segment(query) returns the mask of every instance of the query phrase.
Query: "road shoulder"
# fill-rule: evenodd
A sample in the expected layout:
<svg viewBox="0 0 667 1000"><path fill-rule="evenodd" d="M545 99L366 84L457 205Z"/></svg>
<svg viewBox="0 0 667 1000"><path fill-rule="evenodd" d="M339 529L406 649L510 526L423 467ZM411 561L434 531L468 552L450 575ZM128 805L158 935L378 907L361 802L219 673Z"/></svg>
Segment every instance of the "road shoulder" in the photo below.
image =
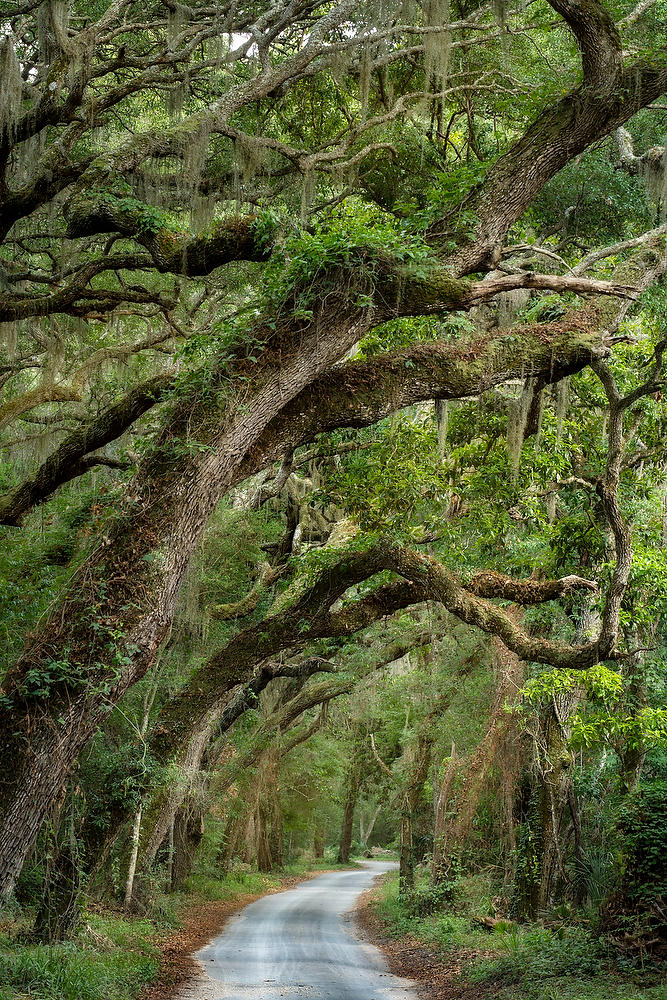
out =
<svg viewBox="0 0 667 1000"><path fill-rule="evenodd" d="M356 923L362 937L381 951L392 974L400 978L412 981L421 1000L491 1000L497 993L488 987L473 986L461 981L460 975L464 964L471 956L459 952L444 957L412 937L392 938L387 935L383 924L372 904L378 893L378 887L373 887L362 894L355 910Z"/></svg>

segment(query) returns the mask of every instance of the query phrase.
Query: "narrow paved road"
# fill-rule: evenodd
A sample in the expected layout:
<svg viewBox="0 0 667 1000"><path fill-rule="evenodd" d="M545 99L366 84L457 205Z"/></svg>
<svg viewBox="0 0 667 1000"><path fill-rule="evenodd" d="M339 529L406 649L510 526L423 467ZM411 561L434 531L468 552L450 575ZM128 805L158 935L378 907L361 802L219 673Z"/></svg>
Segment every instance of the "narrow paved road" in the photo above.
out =
<svg viewBox="0 0 667 1000"><path fill-rule="evenodd" d="M222 935L196 954L207 973L187 996L203 1000L417 1000L408 983L391 975L379 950L356 937L351 911L361 893L371 885L375 877L393 866L387 863L366 862L364 870L327 873L285 892L265 897L249 905L230 921Z"/></svg>

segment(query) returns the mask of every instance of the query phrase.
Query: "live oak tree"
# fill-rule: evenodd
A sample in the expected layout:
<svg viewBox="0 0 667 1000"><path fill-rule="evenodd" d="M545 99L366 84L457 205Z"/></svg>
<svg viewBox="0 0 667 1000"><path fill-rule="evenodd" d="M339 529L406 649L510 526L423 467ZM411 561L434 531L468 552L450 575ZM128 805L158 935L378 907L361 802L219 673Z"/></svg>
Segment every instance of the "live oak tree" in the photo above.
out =
<svg viewBox="0 0 667 1000"><path fill-rule="evenodd" d="M38 5L3 3L0 83L8 98L0 122L2 273L0 319L8 347L0 423L8 428L55 425L59 443L38 467L10 489L1 504L3 524L16 526L59 487L109 457L98 452L161 402L154 435L109 511L50 612L34 629L3 685L0 888L8 893L80 750L123 695L147 673L167 636L185 572L213 511L233 487L329 430L370 424L406 405L429 399L462 399L526 376L543 386L593 364L607 393L611 415L609 456L596 488L616 544L616 561L598 634L586 644L556 643L527 634L494 600L540 601L591 583L580 578L535 583L486 572L463 581L439 562L389 538L353 548L248 635L242 632L204 666L176 704L188 707L169 731L179 739L263 659L302 640L285 638L285 627L297 628L305 605L323 636L356 629L400 606L432 598L464 621L499 636L519 656L560 667L585 667L617 653L619 614L631 564L629 534L617 500L624 413L631 403L660 387L661 365L625 397L605 367L624 307L663 272L663 232L634 245L611 282L584 275L603 255L565 276L509 266L497 273L509 232L560 169L648 105L667 88L663 41L644 49L639 8L618 24L598 0L553 0L535 25L523 11L402 7L362 8L348 0L321 8L298 2L270 5L143 4L73 5L48 0ZM448 187L446 160L451 131L441 116L473 94L519 98L530 88L532 69L521 70L522 41L545 31L553 14L567 30L562 93L529 104L523 121L508 123L503 143L485 170L459 173ZM519 288L592 296L560 318L454 342L416 343L360 361L343 359L367 334L404 317L460 315ZM387 189L401 184L402 129L423 138L430 128L436 165L430 203L409 207ZM400 577L363 595L347 615L331 608L336 596L387 569ZM115 387L97 392L105 366L131 359L131 384L119 400ZM383 207L354 224L352 195ZM294 234L285 216L264 209L271 199L305 227ZM640 53L626 58L623 37ZM304 108L313 120L299 126Z"/></svg>

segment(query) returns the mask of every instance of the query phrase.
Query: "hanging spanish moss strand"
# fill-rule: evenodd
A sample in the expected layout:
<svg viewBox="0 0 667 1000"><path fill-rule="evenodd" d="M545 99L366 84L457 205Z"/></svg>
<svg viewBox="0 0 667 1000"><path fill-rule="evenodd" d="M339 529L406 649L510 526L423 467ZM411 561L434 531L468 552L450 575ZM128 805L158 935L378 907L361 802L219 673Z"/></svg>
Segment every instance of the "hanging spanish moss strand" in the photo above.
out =
<svg viewBox="0 0 667 1000"><path fill-rule="evenodd" d="M569 403L570 387L570 380L568 376L559 381L553 389L554 405L554 413L556 421L556 442L558 447L562 441L563 436L564 424L567 413ZM546 498L546 510L548 523L552 524L555 521L557 512L557 495L555 491L548 494Z"/></svg>
<svg viewBox="0 0 667 1000"><path fill-rule="evenodd" d="M504 27L507 15L507 0L493 0L493 13L496 20L499 25Z"/></svg>
<svg viewBox="0 0 667 1000"><path fill-rule="evenodd" d="M362 119L365 119L367 113L371 79L372 69L371 47L367 43L363 49L360 62L359 79L359 93Z"/></svg>
<svg viewBox="0 0 667 1000"><path fill-rule="evenodd" d="M350 49L345 49L338 52L333 53L329 56L327 65L332 79L337 84L342 85L349 73L352 57Z"/></svg>
<svg viewBox="0 0 667 1000"><path fill-rule="evenodd" d="M181 118L184 104L189 91L189 83L186 73L186 78L178 83L167 91L166 100L166 104L168 112L172 121L176 121Z"/></svg>
<svg viewBox="0 0 667 1000"><path fill-rule="evenodd" d="M508 405L507 435L506 442L507 450L511 472L515 480L518 473L525 434L526 426L533 395L533 379L526 379L520 394L516 399L509 400Z"/></svg>
<svg viewBox="0 0 667 1000"><path fill-rule="evenodd" d="M301 223L305 225L315 196L315 173L311 168L303 172L302 180L301 215Z"/></svg>
<svg viewBox="0 0 667 1000"><path fill-rule="evenodd" d="M11 137L21 109L22 87L21 72L12 41L8 36L0 40L0 92L3 96L0 100L0 137Z"/></svg>
<svg viewBox="0 0 667 1000"><path fill-rule="evenodd" d="M498 297L498 323L499 327L503 328L511 326L520 310L526 306L530 298L530 291L526 289L516 289L501 293Z"/></svg>
<svg viewBox="0 0 667 1000"><path fill-rule="evenodd" d="M212 197L195 193L190 204L190 222L192 231L196 233L200 233L209 227L214 220L215 214L216 201Z"/></svg>
<svg viewBox="0 0 667 1000"><path fill-rule="evenodd" d="M553 524L556 518L557 506L556 492L551 492L547 495L546 502L546 506L547 520L549 524Z"/></svg>
<svg viewBox="0 0 667 1000"><path fill-rule="evenodd" d="M642 158L640 172L643 179L648 198L655 206L657 217L663 222L667 217L667 145L654 147Z"/></svg>
<svg viewBox="0 0 667 1000"><path fill-rule="evenodd" d="M133 179L133 186L139 200L163 209L172 208L174 195L165 176L170 173L172 168L170 164L160 159L156 158L147 161L145 169L138 177Z"/></svg>
<svg viewBox="0 0 667 1000"><path fill-rule="evenodd" d="M38 43L41 60L44 66L48 67L68 49L68 42L69 5L61 0L46 0L39 7L37 18L37 29Z"/></svg>
<svg viewBox="0 0 667 1000"><path fill-rule="evenodd" d="M0 349L6 353L7 359L12 364L16 357L18 338L18 330L19 324L16 322L2 322L0 325Z"/></svg>
<svg viewBox="0 0 667 1000"><path fill-rule="evenodd" d="M437 444L438 456L442 459L445 457L447 449L446 443L448 430L449 410L449 402L446 400L437 400L435 404L435 408L437 435Z"/></svg>
<svg viewBox="0 0 667 1000"><path fill-rule="evenodd" d="M424 22L426 28L442 30L427 30L424 35L424 62L425 86L428 91L431 87L436 93L442 91L446 88L451 47L451 33L448 27L450 16L450 9L449 0L426 0L424 7Z"/></svg>
<svg viewBox="0 0 667 1000"><path fill-rule="evenodd" d="M246 134L242 134L237 139L235 145L235 151L238 159L241 176L244 184L250 184L260 174L264 172L267 159L267 148L265 144Z"/></svg>
<svg viewBox="0 0 667 1000"><path fill-rule="evenodd" d="M65 339L60 328L59 321L54 317L49 317L43 321L43 334L47 347L46 355L41 374L42 384L48 384L54 381L64 361L65 353Z"/></svg>
<svg viewBox="0 0 667 1000"><path fill-rule="evenodd" d="M176 49L179 35L185 22L185 18L186 8L180 4L169 9L167 28L167 36L169 47L172 51Z"/></svg>
<svg viewBox="0 0 667 1000"><path fill-rule="evenodd" d="M179 202L184 209L189 210L195 197L199 192L202 177L209 149L210 125L206 123L201 125L196 134L189 134L183 153L182 166L177 186L177 195Z"/></svg>

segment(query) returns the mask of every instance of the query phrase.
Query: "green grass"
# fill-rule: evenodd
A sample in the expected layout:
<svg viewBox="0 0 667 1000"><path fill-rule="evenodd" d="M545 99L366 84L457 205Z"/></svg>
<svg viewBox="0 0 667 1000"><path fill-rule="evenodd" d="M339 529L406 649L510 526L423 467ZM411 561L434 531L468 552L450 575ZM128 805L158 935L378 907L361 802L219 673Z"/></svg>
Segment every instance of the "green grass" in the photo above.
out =
<svg viewBox="0 0 667 1000"><path fill-rule="evenodd" d="M398 891L398 875L392 872L382 884L375 907L384 924L388 934L393 937L399 938L409 934L446 952L467 948L489 949L489 933L476 928L471 922L469 917L452 912L444 912L423 916L416 915L399 900Z"/></svg>
<svg viewBox="0 0 667 1000"><path fill-rule="evenodd" d="M663 985L644 986L633 983L626 978L615 982L612 977L605 975L588 982L570 977L561 977L552 980L548 983L525 983L517 987L509 987L493 993L494 999L501 1000L667 1000L667 986Z"/></svg>
<svg viewBox="0 0 667 1000"><path fill-rule="evenodd" d="M20 943L6 935L0 936L0 1000L16 1000L23 997L41 1000L133 1000L144 985L152 979L159 967L160 953L155 941L157 933L154 923L144 920L131 920L123 917L90 915L75 941L50 946Z"/></svg>
<svg viewBox="0 0 667 1000"><path fill-rule="evenodd" d="M244 894L260 894L280 886L280 877L275 874L265 874L254 871L246 871L242 869L232 871L222 879L217 879L203 875L194 875L188 879L186 886L189 891L210 900L229 900Z"/></svg>

